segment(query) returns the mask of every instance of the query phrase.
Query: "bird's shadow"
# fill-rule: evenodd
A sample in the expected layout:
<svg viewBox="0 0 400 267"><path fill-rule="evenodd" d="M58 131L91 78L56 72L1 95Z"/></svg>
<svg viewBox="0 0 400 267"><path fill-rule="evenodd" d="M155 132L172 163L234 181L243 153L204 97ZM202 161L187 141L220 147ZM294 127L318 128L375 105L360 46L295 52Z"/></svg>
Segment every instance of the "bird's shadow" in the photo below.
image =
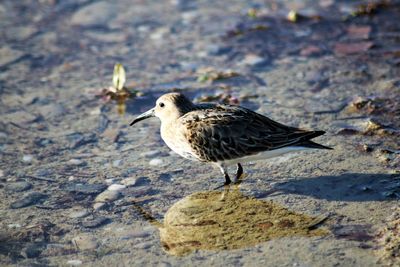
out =
<svg viewBox="0 0 400 267"><path fill-rule="evenodd" d="M285 193L304 195L310 196L317 199L325 199L329 201L384 201L400 199L400 175L386 174L345 173L337 176L321 176L310 178L298 178L275 184L273 190L281 193Z"/></svg>

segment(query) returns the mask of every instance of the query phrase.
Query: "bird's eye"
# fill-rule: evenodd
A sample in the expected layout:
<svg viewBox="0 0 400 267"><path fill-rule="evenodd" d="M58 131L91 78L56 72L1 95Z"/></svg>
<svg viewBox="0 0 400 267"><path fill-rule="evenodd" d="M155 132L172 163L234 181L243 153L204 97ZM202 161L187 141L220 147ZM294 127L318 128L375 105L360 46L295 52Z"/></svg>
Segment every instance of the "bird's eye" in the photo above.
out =
<svg viewBox="0 0 400 267"><path fill-rule="evenodd" d="M160 105L159 106L162 108L166 105L162 102L158 104Z"/></svg>

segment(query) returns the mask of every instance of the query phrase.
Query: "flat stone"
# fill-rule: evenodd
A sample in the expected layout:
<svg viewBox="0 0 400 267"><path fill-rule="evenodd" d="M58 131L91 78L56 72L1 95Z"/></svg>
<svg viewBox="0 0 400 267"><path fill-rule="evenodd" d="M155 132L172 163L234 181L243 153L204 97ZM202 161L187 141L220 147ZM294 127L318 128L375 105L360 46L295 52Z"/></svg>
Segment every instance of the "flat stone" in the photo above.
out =
<svg viewBox="0 0 400 267"><path fill-rule="evenodd" d="M85 217L89 215L89 212L85 209L74 209L74 208L69 212L68 217L71 218L81 218Z"/></svg>
<svg viewBox="0 0 400 267"><path fill-rule="evenodd" d="M147 177L143 177L143 176L141 177L130 177L122 180L121 182L123 185L130 186L138 186L150 183L150 179Z"/></svg>
<svg viewBox="0 0 400 267"><path fill-rule="evenodd" d="M0 48L0 67L2 67L6 65L16 61L25 55L25 53L21 51L13 49L7 46L4 46Z"/></svg>
<svg viewBox="0 0 400 267"><path fill-rule="evenodd" d="M10 208L15 209L21 208L33 205L46 198L47 198L47 195L39 192L34 192L26 194L23 198L22 198L14 202L10 205Z"/></svg>
<svg viewBox="0 0 400 267"><path fill-rule="evenodd" d="M59 117L61 118L66 112L66 110L64 106L58 103L50 103L50 104L38 107L39 113L46 119L53 119Z"/></svg>
<svg viewBox="0 0 400 267"><path fill-rule="evenodd" d="M23 155L22 161L25 163L31 163L33 159L33 155Z"/></svg>
<svg viewBox="0 0 400 267"><path fill-rule="evenodd" d="M22 192L27 190L31 188L32 188L32 184L22 181L24 182L17 182L8 184L5 186L5 190L11 192Z"/></svg>
<svg viewBox="0 0 400 267"><path fill-rule="evenodd" d="M111 184L107 189L107 190L112 191L120 191L126 188L126 186L125 185L117 184Z"/></svg>
<svg viewBox="0 0 400 267"><path fill-rule="evenodd" d="M26 247L22 249L21 254L23 257L28 258L35 258L39 256L43 250L44 249L43 245L39 244L31 243L26 246Z"/></svg>
<svg viewBox="0 0 400 267"><path fill-rule="evenodd" d="M105 189L107 188L107 186L103 184L69 184L63 189L70 192L72 192L84 194L97 194L101 192Z"/></svg>
<svg viewBox="0 0 400 267"><path fill-rule="evenodd" d="M93 236L89 234L82 234L75 237L71 240L77 249L82 250L93 250L97 248L98 248L99 245L96 238Z"/></svg>
<svg viewBox="0 0 400 267"><path fill-rule="evenodd" d="M163 160L158 158L154 158L156 159L153 159L149 161L149 165L154 166L159 166L163 164Z"/></svg>
<svg viewBox="0 0 400 267"><path fill-rule="evenodd" d="M81 260L77 260L76 259L72 260L68 260L67 263L69 265L75 266L79 266L82 265L83 262Z"/></svg>
<svg viewBox="0 0 400 267"><path fill-rule="evenodd" d="M107 204L102 202L98 202L93 204L93 209L96 211L104 209L107 205L105 205Z"/></svg>
<svg viewBox="0 0 400 267"><path fill-rule="evenodd" d="M116 200L120 198L121 197L121 193L118 191L113 191L107 190L101 193L95 198L95 202L111 202Z"/></svg>
<svg viewBox="0 0 400 267"><path fill-rule="evenodd" d="M111 220L109 218L103 217L98 217L96 218L91 220L87 220L83 222L82 223L83 226L87 228L95 228L101 226L110 222Z"/></svg>
<svg viewBox="0 0 400 267"><path fill-rule="evenodd" d="M97 142L97 138L95 134L91 133L86 134L78 133L78 132L66 136L67 141L70 143L69 146L70 148L74 149L87 144Z"/></svg>
<svg viewBox="0 0 400 267"><path fill-rule="evenodd" d="M90 27L97 27L106 26L109 21L114 18L117 14L117 9L114 3L103 1L95 2L91 4L85 6L81 8L76 12L73 15L71 19L71 24L75 26Z"/></svg>
<svg viewBox="0 0 400 267"><path fill-rule="evenodd" d="M79 159L70 159L67 163L68 165L79 166L85 165L85 162Z"/></svg>
<svg viewBox="0 0 400 267"><path fill-rule="evenodd" d="M261 67L265 66L268 62L268 59L265 58L254 54L249 54L244 57L244 59L238 64L240 65L244 65L252 67Z"/></svg>

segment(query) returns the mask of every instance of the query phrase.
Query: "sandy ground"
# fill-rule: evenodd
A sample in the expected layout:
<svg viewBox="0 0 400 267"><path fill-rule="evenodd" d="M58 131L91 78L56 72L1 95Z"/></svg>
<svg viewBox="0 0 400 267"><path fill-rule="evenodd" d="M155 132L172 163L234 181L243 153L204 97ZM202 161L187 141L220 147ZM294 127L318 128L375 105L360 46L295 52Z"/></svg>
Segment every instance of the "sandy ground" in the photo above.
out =
<svg viewBox="0 0 400 267"><path fill-rule="evenodd" d="M400 27L396 21L400 14L399 2L359 7L362 2L330 1L119 1L115 3L103 1L44 1L1 1L0 6L0 92L1 96L0 119L0 262L2 266L231 266L395 266L400 264L400 216L399 205L400 191L399 112L400 90ZM236 102L283 123L304 128L326 130L326 134L315 141L333 147L334 151L310 151L244 165L246 176L240 185L226 192L212 190L224 182L218 169L180 158L166 147L159 135L159 121L155 118L129 128L130 121L138 114L151 107L158 95L178 89L194 100L215 100ZM103 101L99 96L101 89L111 86L113 65L121 62L127 70L127 87L141 92L139 96L127 101L126 114L118 115L115 103ZM212 72L234 71L238 76L215 80L204 75L204 68L213 68ZM294 23L286 20L286 16L291 9L301 14Z"/></svg>

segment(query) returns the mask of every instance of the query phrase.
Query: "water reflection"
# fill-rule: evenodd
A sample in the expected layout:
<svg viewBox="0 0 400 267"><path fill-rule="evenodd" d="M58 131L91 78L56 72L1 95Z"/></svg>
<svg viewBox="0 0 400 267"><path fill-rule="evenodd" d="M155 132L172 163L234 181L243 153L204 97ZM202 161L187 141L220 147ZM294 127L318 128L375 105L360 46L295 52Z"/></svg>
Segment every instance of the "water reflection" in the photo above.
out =
<svg viewBox="0 0 400 267"><path fill-rule="evenodd" d="M211 250L222 250L242 248L252 246L276 238L295 236L309 237L326 235L329 231L325 229L317 228L323 221L324 217L315 217L293 212L271 201L264 201L246 196L237 189L227 192L211 191L207 192L198 192L188 196L175 203L166 213L162 224L147 214L142 213L151 223L159 228L161 242L166 252L173 255L182 256L198 249Z"/></svg>

